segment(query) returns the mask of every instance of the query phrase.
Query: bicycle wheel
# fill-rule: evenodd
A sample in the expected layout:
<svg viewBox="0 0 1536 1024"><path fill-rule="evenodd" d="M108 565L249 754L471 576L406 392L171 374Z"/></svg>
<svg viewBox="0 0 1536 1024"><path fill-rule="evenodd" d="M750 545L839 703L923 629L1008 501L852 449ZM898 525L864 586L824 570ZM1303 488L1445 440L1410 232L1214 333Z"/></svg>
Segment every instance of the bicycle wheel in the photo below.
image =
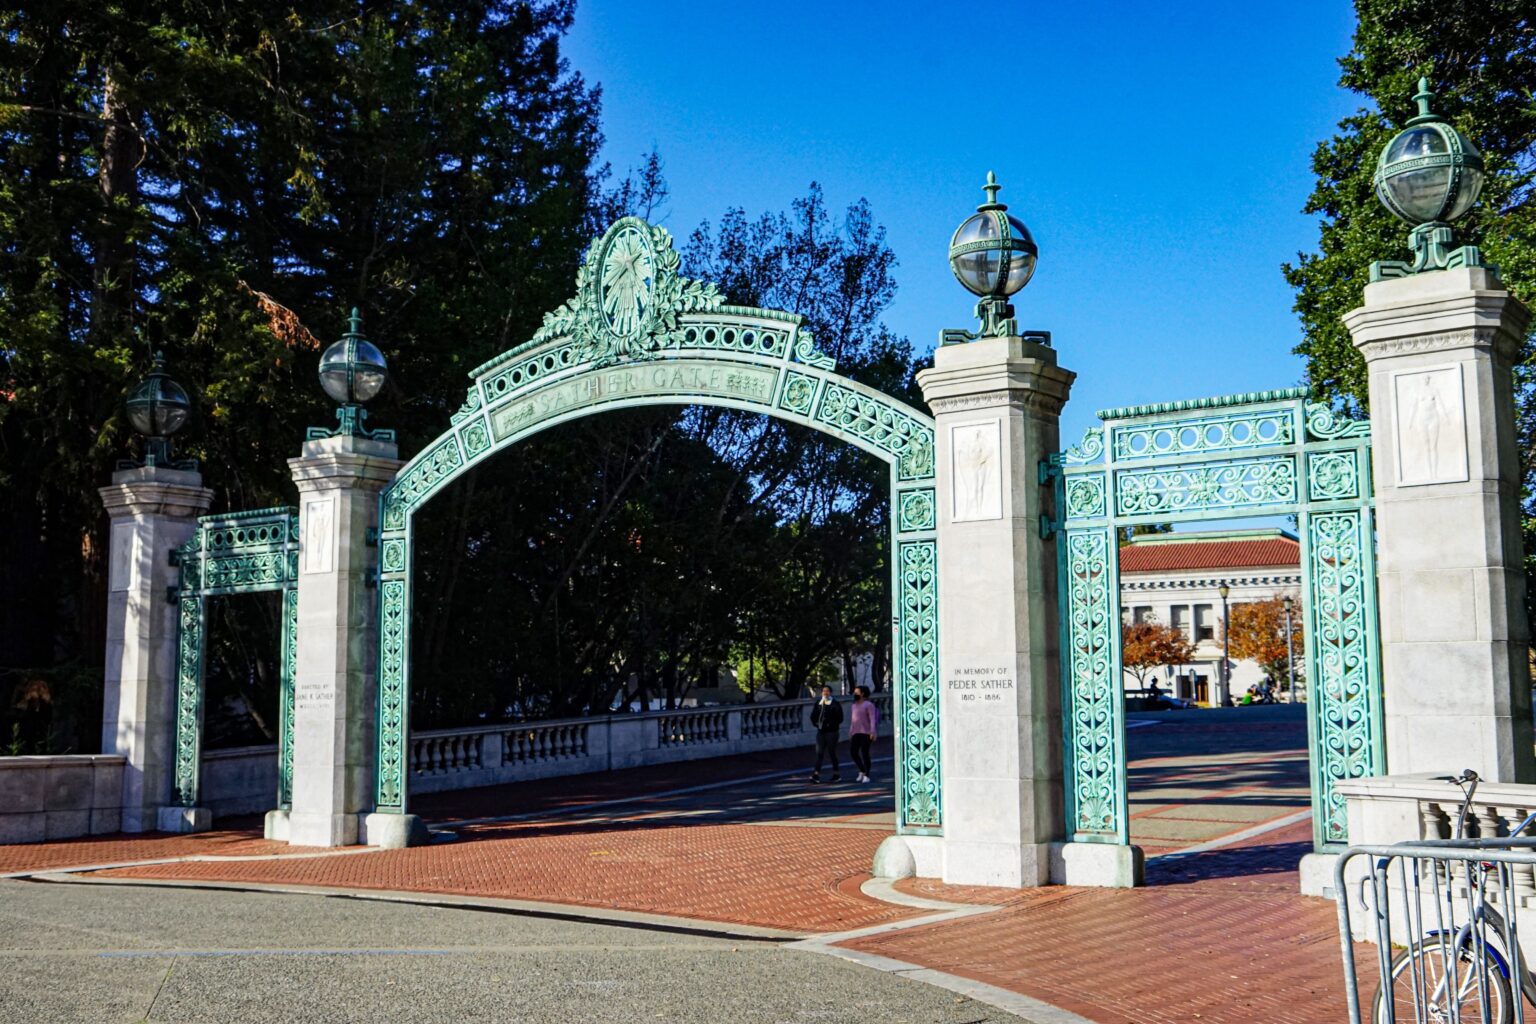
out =
<svg viewBox="0 0 1536 1024"><path fill-rule="evenodd" d="M1485 956L1485 970L1478 971L1474 950L1466 945L1458 951L1454 971L1457 992L1452 994L1446 975L1451 953L1449 946L1430 939L1399 952L1391 963L1391 1003L1395 1024L1511 1024L1513 1013L1510 984L1491 955ZM1373 1007L1373 1021L1384 1024L1389 1020L1384 992L1378 990Z"/></svg>

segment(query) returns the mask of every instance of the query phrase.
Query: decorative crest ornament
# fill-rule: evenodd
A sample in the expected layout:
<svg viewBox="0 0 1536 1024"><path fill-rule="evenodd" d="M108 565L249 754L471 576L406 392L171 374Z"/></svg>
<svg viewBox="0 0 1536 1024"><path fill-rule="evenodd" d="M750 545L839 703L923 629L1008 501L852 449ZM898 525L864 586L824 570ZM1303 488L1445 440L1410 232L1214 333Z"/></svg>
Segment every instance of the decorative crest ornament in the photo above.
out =
<svg viewBox="0 0 1536 1024"><path fill-rule="evenodd" d="M669 232L638 217L624 217L613 223L587 251L577 275L575 296L547 315L529 345L567 336L581 344L580 359L602 364L625 358L642 359L654 357L659 350L677 345L682 339L681 314L717 311L725 301L714 284L678 276L680 261Z"/></svg>

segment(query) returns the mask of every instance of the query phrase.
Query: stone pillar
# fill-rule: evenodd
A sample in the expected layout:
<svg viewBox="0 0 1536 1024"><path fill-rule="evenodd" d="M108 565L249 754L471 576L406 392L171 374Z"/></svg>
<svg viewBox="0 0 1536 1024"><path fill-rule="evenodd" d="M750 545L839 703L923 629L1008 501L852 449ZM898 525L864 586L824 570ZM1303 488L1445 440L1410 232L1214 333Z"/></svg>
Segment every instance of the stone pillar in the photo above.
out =
<svg viewBox="0 0 1536 1024"><path fill-rule="evenodd" d="M1490 782L1536 782L1532 748L1531 689L1520 517L1521 461L1516 439L1512 372L1530 315L1488 268L1459 268L1368 284L1363 305L1343 318L1368 365L1377 525L1387 767L1393 775L1472 768Z"/></svg>
<svg viewBox="0 0 1536 1024"><path fill-rule="evenodd" d="M1062 739L1055 546L1041 538L1041 518L1051 491L1040 483L1038 464L1059 449L1058 417L1075 375L1058 367L1053 348L1018 336L940 347L918 380L937 423L939 654L942 691L941 706L944 845L944 882L1017 887L1043 884L1050 878L1050 844L1063 838Z"/></svg>
<svg viewBox="0 0 1536 1024"><path fill-rule="evenodd" d="M300 526L292 810L286 823L269 816L268 834L302 846L341 846L358 842L360 815L373 807L376 730L376 592L368 577L376 565L377 547L368 543L369 532L377 528L379 494L402 466L395 444L346 435L305 442L302 457L288 461L299 492Z"/></svg>
<svg viewBox="0 0 1536 1024"><path fill-rule="evenodd" d="M155 466L114 472L111 485L98 490L110 520L108 608L101 751L124 756L121 826L124 832L148 832L159 827L159 810L170 805L175 759L175 703L177 655L177 606L167 594L178 582L178 571L171 563L171 552L195 534L198 516L209 508L212 498L199 473ZM207 826L207 811L197 823Z"/></svg>

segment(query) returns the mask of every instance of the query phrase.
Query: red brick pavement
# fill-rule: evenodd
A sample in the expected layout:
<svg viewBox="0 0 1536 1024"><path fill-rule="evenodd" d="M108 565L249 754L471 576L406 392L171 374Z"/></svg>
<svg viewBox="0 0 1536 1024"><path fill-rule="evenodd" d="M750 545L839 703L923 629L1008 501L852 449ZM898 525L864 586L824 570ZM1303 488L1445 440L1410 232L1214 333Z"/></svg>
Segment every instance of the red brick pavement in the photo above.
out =
<svg viewBox="0 0 1536 1024"><path fill-rule="evenodd" d="M171 835L159 833L131 834L121 833L34 844L0 845L0 874L54 870L63 868L118 863L150 859L206 855L225 856L265 856L278 854L324 853L320 849L290 846L286 843L264 841L260 829L223 829L192 835Z"/></svg>
<svg viewBox="0 0 1536 1024"><path fill-rule="evenodd" d="M459 842L349 857L327 857L274 861L189 862L120 869L101 873L112 877L255 882L365 889L391 889L538 901L618 909L804 932L834 932L908 918L923 913L871 899L858 891L883 833L864 829L727 824L669 825L648 820L631 822L518 824L465 828Z"/></svg>
<svg viewBox="0 0 1536 1024"><path fill-rule="evenodd" d="M942 924L923 926L847 943L850 947L926 966L1026 994L1105 1024L1253 1024L1321 1024L1345 1019L1335 908L1327 901L1297 896L1299 855L1311 849L1310 822L1249 839L1238 847L1148 865L1149 888L1134 890L1057 888L1021 891L950 887L930 881L906 882L901 888L930 897L1000 904L999 912Z"/></svg>

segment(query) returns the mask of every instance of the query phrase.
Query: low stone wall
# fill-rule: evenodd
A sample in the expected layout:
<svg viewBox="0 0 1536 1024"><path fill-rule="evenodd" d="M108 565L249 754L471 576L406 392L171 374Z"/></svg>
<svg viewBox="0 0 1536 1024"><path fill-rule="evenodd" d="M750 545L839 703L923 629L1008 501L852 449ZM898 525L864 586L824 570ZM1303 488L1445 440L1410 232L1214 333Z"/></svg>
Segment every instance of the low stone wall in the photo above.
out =
<svg viewBox="0 0 1536 1024"><path fill-rule="evenodd" d="M0 844L36 842L118 831L121 825L122 780L126 758L119 755L55 755L0 758Z"/></svg>
<svg viewBox="0 0 1536 1024"><path fill-rule="evenodd" d="M202 805L210 810L214 818L243 814L264 813L277 807L278 766L276 744L207 751L202 755Z"/></svg>
<svg viewBox="0 0 1536 1024"><path fill-rule="evenodd" d="M808 718L812 700L736 705L412 733L410 744L410 792L420 794L803 746L810 748L814 734ZM36 842L117 831L121 824L120 806L125 759L119 755L0 756L0 843ZM277 805L277 752L275 744L204 752L202 760L201 801L214 818L269 811ZM890 735L891 694L883 691L872 698L882 712L881 733Z"/></svg>

